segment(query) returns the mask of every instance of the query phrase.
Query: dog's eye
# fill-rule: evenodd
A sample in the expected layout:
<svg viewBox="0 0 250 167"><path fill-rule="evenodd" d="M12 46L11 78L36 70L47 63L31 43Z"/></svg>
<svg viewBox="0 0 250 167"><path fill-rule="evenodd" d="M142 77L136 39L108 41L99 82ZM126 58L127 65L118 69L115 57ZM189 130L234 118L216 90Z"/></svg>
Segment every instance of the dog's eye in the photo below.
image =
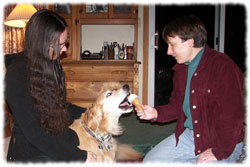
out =
<svg viewBox="0 0 250 167"><path fill-rule="evenodd" d="M108 97L112 95L112 92L108 92L106 95L106 97Z"/></svg>

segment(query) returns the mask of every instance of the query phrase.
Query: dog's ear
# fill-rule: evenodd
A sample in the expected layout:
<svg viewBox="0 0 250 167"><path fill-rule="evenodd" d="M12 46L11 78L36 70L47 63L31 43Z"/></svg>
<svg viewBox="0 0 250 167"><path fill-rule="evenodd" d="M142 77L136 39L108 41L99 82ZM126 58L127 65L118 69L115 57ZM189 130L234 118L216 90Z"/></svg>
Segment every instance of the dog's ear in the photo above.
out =
<svg viewBox="0 0 250 167"><path fill-rule="evenodd" d="M87 126L89 128L93 131L96 131L98 128L101 121L102 115L101 117L100 107L99 109L98 105L96 105L92 106L91 108L89 108L87 112L84 116L83 120Z"/></svg>

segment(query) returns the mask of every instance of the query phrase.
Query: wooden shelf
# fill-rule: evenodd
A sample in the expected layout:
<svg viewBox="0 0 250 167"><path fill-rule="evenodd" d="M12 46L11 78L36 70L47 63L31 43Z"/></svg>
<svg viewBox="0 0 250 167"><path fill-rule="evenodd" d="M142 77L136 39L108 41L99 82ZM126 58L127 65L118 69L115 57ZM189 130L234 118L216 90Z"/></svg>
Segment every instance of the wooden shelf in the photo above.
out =
<svg viewBox="0 0 250 167"><path fill-rule="evenodd" d="M130 86L131 90L134 94L138 94L139 86L139 81L138 70L140 62L138 62L135 60L82 60L76 61L66 62L62 63L64 70L65 75L66 83L67 94L68 100L75 104L85 107L91 106L99 94L103 87L107 85L111 85L114 83L127 84Z"/></svg>
<svg viewBox="0 0 250 167"><path fill-rule="evenodd" d="M67 65L73 64L71 65L84 64L115 64L119 65L126 64L126 65L131 64L140 64L142 63L135 60L99 60L85 59L87 60L73 61L66 61L61 63Z"/></svg>

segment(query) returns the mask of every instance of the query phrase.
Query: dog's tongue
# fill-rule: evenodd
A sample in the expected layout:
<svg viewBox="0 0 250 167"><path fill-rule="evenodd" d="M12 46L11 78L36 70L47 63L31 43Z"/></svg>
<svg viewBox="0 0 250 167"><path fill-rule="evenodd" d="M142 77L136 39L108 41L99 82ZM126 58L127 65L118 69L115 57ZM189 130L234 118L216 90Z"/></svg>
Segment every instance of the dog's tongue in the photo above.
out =
<svg viewBox="0 0 250 167"><path fill-rule="evenodd" d="M121 106L128 106L130 104L127 102L123 102L123 103L119 105Z"/></svg>

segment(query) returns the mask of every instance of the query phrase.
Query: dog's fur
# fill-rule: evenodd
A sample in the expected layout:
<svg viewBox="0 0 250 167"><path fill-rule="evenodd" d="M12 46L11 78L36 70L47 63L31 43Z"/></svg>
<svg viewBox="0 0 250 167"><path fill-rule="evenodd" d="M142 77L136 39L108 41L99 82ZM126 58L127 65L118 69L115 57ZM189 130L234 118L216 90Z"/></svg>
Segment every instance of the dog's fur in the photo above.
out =
<svg viewBox="0 0 250 167"><path fill-rule="evenodd" d="M119 88L113 86L112 89L109 89L100 94L96 101L94 105L87 110L79 119L74 121L70 128L74 130L77 134L79 138L80 144L78 147L83 150L91 151L97 155L97 162L109 162L129 160L136 160L142 157L138 152L128 145L120 144L112 137L112 135L122 135L122 128L119 123L119 118L122 114L131 112L133 110L133 106L127 102L127 98L130 92L128 85L123 86L119 85ZM104 148L100 150L98 141L85 129L85 127L89 128L93 132L102 136L104 136L109 133L111 136L112 148L108 151Z"/></svg>

